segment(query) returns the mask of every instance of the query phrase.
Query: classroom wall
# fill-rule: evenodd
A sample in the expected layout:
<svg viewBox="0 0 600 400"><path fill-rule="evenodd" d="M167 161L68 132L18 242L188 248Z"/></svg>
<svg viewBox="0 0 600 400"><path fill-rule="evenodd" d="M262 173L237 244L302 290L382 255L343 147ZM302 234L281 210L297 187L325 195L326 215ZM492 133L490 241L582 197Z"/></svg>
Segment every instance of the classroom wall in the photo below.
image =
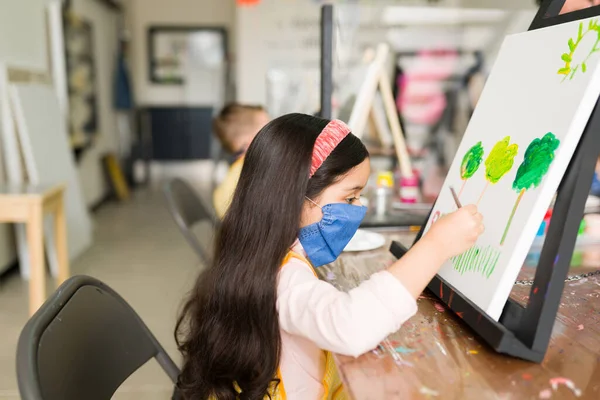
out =
<svg viewBox="0 0 600 400"><path fill-rule="evenodd" d="M239 101L267 105L267 70L275 64L285 69L290 67L290 56L300 64L301 68L314 70L318 66L319 58L319 44L320 30L318 24L320 13L320 6L315 2L301 1L284 3L277 0L262 0L259 5L250 7L240 7L236 14L236 40L237 62L235 66L236 84L236 96Z"/></svg>
<svg viewBox="0 0 600 400"><path fill-rule="evenodd" d="M132 66L136 100L141 105L163 105L182 104L186 101L183 86L165 85L158 85L151 83L149 79L147 45L148 47L147 32L149 27L155 25L204 26L225 26L228 30L229 45L230 53L234 52L235 1L229 0L129 0L129 6L127 20L131 36Z"/></svg>
<svg viewBox="0 0 600 400"><path fill-rule="evenodd" d="M181 105L187 102L184 86L154 84L149 80L148 57L148 29L152 26L219 26L227 28L229 56L235 57L235 18L236 6L234 0L127 0L126 24L131 37L131 65L136 101L139 106L164 105ZM207 160L160 163L155 161L151 165L151 173L150 182L156 190L163 180L173 177L182 177L195 187L199 194L209 200L210 194L210 178L212 174L212 163Z"/></svg>
<svg viewBox="0 0 600 400"><path fill-rule="evenodd" d="M89 207L101 201L108 191L101 164L101 157L105 152L117 150L116 115L112 107L113 72L117 47L117 14L111 11L96 0L72 0L73 11L90 21L93 27L97 85L98 93L98 122L99 132L97 140L91 148L86 151L78 164L78 170L85 201ZM0 224L0 273L17 258L12 227L5 224ZM4 162L0 152L0 184L5 180L5 173ZM46 45L47 37L40 37L40 41ZM51 79L47 70L47 80ZM46 2L49 0L36 0L42 2ZM4 4L0 1L0 6Z"/></svg>
<svg viewBox="0 0 600 400"><path fill-rule="evenodd" d="M101 162L101 157L107 152L116 152L118 144L118 134L116 122L116 114L112 106L113 94L113 76L118 46L118 15L100 2L96 0L72 0L73 11L77 14L91 22L93 27L94 45L94 51L96 63L96 78L98 106L98 135L95 144L85 152L80 160L78 165L81 181L81 185L86 203L89 206L96 204L104 198L109 189L105 180Z"/></svg>

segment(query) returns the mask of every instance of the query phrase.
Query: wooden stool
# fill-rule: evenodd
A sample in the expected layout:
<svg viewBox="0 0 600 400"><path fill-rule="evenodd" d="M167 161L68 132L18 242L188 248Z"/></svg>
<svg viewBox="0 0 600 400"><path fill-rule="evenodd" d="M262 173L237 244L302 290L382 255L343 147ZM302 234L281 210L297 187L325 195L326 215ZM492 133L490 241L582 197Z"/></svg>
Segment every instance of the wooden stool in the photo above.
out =
<svg viewBox="0 0 600 400"><path fill-rule="evenodd" d="M45 266L44 237L44 216L49 213L54 214L54 237L59 265L57 279L59 285L69 277L69 258L67 248L67 234L63 195L65 189L64 185L48 186L16 185L2 185L0 189L0 223L25 223L27 228L27 242L30 259L29 304L29 311L30 315L34 314L46 299L45 288L46 271Z"/></svg>

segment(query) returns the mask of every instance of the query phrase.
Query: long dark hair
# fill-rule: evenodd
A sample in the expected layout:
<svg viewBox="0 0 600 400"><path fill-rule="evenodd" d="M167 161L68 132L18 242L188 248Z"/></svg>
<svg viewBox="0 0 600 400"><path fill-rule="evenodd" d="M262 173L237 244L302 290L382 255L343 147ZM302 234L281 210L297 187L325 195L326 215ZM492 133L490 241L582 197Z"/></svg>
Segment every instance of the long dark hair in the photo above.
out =
<svg viewBox="0 0 600 400"><path fill-rule="evenodd" d="M325 189L368 157L368 152L360 140L351 134L344 138L310 180L309 173L314 142L329 120L302 114L289 114L273 120L260 131L248 149L239 181L232 200L216 238L214 259L211 266L200 275L179 317L175 333L177 343L185 362L177 385L185 399L205 400L211 395L220 400L238 399L262 400L271 385L278 385L276 375L281 353L281 341L276 304L276 283L280 265L298 235L303 204L306 197L315 198ZM242 392L237 394L234 381Z"/></svg>

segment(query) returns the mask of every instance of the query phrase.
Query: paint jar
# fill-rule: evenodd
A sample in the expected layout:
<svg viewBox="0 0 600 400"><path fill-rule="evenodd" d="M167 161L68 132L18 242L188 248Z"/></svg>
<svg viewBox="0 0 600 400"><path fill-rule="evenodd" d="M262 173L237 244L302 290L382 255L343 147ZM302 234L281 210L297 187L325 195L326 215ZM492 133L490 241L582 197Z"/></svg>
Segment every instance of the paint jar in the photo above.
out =
<svg viewBox="0 0 600 400"><path fill-rule="evenodd" d="M377 174L377 176L376 183L377 187L393 187L394 183L393 184L394 180L393 173L389 171L382 171Z"/></svg>
<svg viewBox="0 0 600 400"><path fill-rule="evenodd" d="M402 176L400 180L400 199L402 203L415 203L418 201L419 189L419 182L418 175L414 172L412 176Z"/></svg>
<svg viewBox="0 0 600 400"><path fill-rule="evenodd" d="M393 197L393 174L388 171L378 173L376 183L377 183L375 191L374 201L375 215L379 217L382 217L388 214L392 207Z"/></svg>

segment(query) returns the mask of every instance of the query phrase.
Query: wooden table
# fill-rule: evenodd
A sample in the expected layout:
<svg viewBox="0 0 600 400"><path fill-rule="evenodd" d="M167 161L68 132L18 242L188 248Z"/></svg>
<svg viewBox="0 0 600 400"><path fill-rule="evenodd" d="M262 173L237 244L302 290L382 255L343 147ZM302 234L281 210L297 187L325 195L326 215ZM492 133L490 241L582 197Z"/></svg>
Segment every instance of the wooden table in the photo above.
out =
<svg viewBox="0 0 600 400"><path fill-rule="evenodd" d="M364 355L357 359L336 355L336 362L349 394L356 400L429 399L575 399L600 399L600 278L596 276L566 284L562 301L547 354L542 364L531 363L495 353L464 324L426 291L418 301L418 313L388 338L395 350L397 361L387 352L379 349ZM395 260L386 247L378 250L360 253L345 253L333 264L318 269L322 278L346 291ZM579 261L581 266L571 269L570 275L600 269L600 245L579 249ZM527 299L531 286L515 286L510 296L523 304ZM408 247L415 233L386 233L389 240L398 240ZM518 279L532 279L536 268L525 264Z"/></svg>
<svg viewBox="0 0 600 400"><path fill-rule="evenodd" d="M46 298L44 238L44 216L50 214L54 216L54 237L59 268L56 280L59 285L69 277L69 261L67 247L67 235L63 196L65 188L63 185L49 186L11 185L0 186L0 223L26 223L27 235L27 243L30 261L29 295L29 311L31 316L42 305Z"/></svg>

